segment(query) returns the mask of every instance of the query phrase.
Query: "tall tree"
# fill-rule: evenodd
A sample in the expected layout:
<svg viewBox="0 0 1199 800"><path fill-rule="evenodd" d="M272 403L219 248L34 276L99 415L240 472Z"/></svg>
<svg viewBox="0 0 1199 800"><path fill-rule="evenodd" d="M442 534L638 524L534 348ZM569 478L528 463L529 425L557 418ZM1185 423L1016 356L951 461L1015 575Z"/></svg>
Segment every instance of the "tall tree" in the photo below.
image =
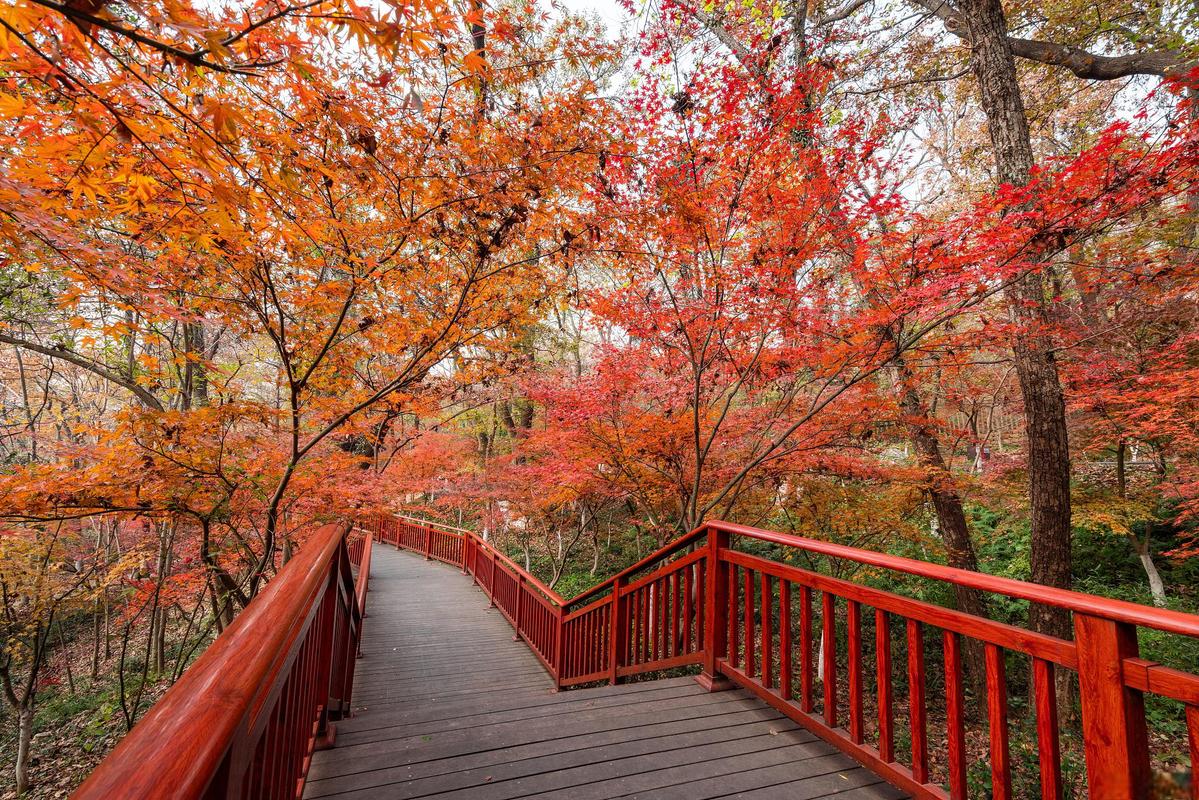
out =
<svg viewBox="0 0 1199 800"><path fill-rule="evenodd" d="M1050 301L1044 280L1053 267L1036 263L1053 255L1044 247L1027 255L1033 266L1007 289L1007 304L1014 328L1012 346L1023 400L1027 457L1031 537L1031 580L1049 586L1068 589L1072 582L1071 535L1070 458L1065 403L1053 340L1049 333ZM969 25L972 68L978 84L982 109L986 115L998 183L1023 188L1032 177L1034 157L1027 119L1001 0L963 0L962 9ZM1030 623L1034 630L1064 638L1072 638L1069 614L1063 610L1036 604L1030 609Z"/></svg>

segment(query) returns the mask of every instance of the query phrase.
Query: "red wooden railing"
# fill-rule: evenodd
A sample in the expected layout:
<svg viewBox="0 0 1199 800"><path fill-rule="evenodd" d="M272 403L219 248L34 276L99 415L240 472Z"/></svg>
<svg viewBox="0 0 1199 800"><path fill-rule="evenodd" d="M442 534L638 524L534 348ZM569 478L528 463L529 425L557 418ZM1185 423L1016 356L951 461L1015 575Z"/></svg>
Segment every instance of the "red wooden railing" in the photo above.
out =
<svg viewBox="0 0 1199 800"><path fill-rule="evenodd" d="M1027 660L1032 676L1041 797L1062 798L1063 784L1055 675L1062 669L1077 674L1089 796L1101 800L1151 797L1150 753L1143 695L1150 692L1184 703L1192 764L1199 764L1199 676L1138 657L1137 628L1199 638L1199 617L722 522L709 522L590 590L566 601L473 532L406 518L377 519L375 538L456 566L469 573L530 646L560 687L695 664L703 666L699 681L712 690L727 683L742 686L899 787L920 798L967 798L967 718L962 653L972 639L984 650L983 698L990 748L991 798L1013 798L1006 671L1010 658ZM755 555L737 547L752 543L860 564L1065 609L1074 613L1074 640L1059 639ZM926 627L940 631L945 693L943 737L929 737ZM945 786L930 774L930 741L945 741ZM896 703L906 698L907 745L898 746ZM892 655L894 633L901 630L907 662L898 669ZM874 664L863 663L866 626L873 626ZM1191 795L1199 798L1199 779Z"/></svg>
<svg viewBox="0 0 1199 800"><path fill-rule="evenodd" d="M115 798L288 798L300 798L312 750L333 743L334 720L349 714L356 656L360 643L372 543L370 535L347 536L346 526L328 525L314 532L310 540L140 721L73 795L76 800L111 800ZM350 566L359 566L356 581Z"/></svg>

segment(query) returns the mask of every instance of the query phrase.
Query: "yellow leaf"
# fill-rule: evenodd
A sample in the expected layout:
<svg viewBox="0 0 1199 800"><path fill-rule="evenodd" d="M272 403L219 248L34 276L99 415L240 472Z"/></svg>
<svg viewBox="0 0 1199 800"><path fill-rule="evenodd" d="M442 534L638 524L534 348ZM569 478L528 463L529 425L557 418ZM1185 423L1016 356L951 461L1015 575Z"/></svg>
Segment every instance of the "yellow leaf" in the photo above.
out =
<svg viewBox="0 0 1199 800"><path fill-rule="evenodd" d="M0 93L0 115L7 117L19 117L24 113L26 105L24 99L18 96Z"/></svg>

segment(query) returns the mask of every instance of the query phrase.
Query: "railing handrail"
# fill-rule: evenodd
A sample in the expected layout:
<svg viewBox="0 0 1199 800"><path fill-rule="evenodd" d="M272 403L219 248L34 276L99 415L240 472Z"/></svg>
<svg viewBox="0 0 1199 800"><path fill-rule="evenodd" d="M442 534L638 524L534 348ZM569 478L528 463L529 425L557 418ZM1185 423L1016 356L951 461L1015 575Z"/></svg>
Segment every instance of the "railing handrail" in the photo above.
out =
<svg viewBox="0 0 1199 800"><path fill-rule="evenodd" d="M476 532L469 530L404 515L392 514L393 518L407 522L441 529L444 532L460 537L464 536L493 553L504 565L518 573L518 577L523 578L525 582L533 586L551 602L560 607L565 607L568 601L557 592L509 557Z"/></svg>
<svg viewBox="0 0 1199 800"><path fill-rule="evenodd" d="M276 683L329 579L331 566L347 532L344 525L330 524L319 528L308 542L229 625L120 742L73 795L74 800L107 800L114 797L159 798L203 798L240 732L254 725L253 714L277 688Z"/></svg>
<svg viewBox="0 0 1199 800"><path fill-rule="evenodd" d="M573 606L600 593L614 585L618 581L626 581L627 577L640 571L660 560L667 558L690 544L706 535L706 526L702 525L697 528L676 538L609 578L575 595L565 602L566 607Z"/></svg>
<svg viewBox="0 0 1199 800"><path fill-rule="evenodd" d="M417 517L398 514L391 515L397 519L429 526L439 528L445 531L457 534L468 534L478 536L477 533L471 530Z"/></svg>
<svg viewBox="0 0 1199 800"><path fill-rule="evenodd" d="M1074 611L1171 633L1199 637L1199 616L1075 591L1049 587L1039 584L931 563L899 556L726 522L714 519L697 529L711 528L733 534L890 570L955 584L961 586Z"/></svg>
<svg viewBox="0 0 1199 800"><path fill-rule="evenodd" d="M704 536L706 528L701 526L672 540L614 575L584 590L569 598L565 598L522 567L475 531L406 515L392 514L393 518L416 524L438 528L450 533L467 536L491 551L508 567L518 572L527 582L532 584L553 602L563 608L567 609L610 588L615 582L644 569L648 566L675 553L692 542Z"/></svg>

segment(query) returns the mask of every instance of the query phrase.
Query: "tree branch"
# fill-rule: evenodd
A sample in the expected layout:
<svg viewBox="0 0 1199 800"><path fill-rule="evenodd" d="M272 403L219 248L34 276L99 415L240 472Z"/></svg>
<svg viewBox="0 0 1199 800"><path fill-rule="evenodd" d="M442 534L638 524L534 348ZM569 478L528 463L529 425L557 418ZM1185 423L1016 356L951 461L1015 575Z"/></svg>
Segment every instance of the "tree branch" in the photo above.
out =
<svg viewBox="0 0 1199 800"><path fill-rule="evenodd" d="M1071 45L1008 36L1014 56L1048 65L1064 67L1080 78L1105 81L1140 75L1152 75L1160 77L1181 78L1197 63L1174 50L1155 50L1125 55L1109 56L1096 54ZM968 26L963 15L944 0L910 0L915 4L940 18L949 32L964 40L968 39Z"/></svg>
<svg viewBox="0 0 1199 800"><path fill-rule="evenodd" d="M160 401L149 391L131 379L116 372L99 363L61 347L50 347L2 333L0 333L0 342L5 343L73 364L131 392L147 407L159 411L164 410Z"/></svg>

